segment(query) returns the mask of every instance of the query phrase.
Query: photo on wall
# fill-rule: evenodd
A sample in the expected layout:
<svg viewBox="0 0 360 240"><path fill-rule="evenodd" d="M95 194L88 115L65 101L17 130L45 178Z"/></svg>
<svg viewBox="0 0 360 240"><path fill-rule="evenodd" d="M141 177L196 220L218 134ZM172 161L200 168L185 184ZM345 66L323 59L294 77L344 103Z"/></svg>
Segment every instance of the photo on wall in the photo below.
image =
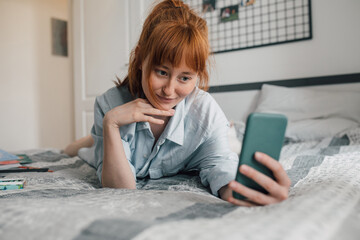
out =
<svg viewBox="0 0 360 240"><path fill-rule="evenodd" d="M51 22L52 42L52 53L53 55L64 56L68 56L67 29L67 22L63 20L52 18L51 17Z"/></svg>
<svg viewBox="0 0 360 240"><path fill-rule="evenodd" d="M239 10L239 5L231 5L233 6L229 6L222 8L221 7L220 16L220 21L223 22L227 22L237 20L239 19L238 8Z"/></svg>
<svg viewBox="0 0 360 240"><path fill-rule="evenodd" d="M215 10L216 8L216 0L203 0L202 11L203 13L207 12L211 12Z"/></svg>
<svg viewBox="0 0 360 240"><path fill-rule="evenodd" d="M242 6L250 6L254 4L255 4L256 1L254 0L241 0L240 5L240 6L244 7Z"/></svg>

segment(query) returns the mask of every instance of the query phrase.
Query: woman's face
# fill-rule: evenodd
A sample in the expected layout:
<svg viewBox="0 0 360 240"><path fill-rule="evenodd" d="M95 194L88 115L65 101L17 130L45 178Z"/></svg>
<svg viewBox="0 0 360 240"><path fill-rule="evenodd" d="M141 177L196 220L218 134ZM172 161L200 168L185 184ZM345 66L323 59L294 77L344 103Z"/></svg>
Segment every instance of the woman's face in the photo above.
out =
<svg viewBox="0 0 360 240"><path fill-rule="evenodd" d="M146 58L142 65L142 87L145 95L149 102L156 108L164 110L169 110L173 108L188 95L192 92L195 87L198 77L197 73L186 65L183 57L182 61L178 67L174 67L169 63L165 63L159 66L156 66L152 69L147 69L148 65L148 58ZM147 81L149 81L153 91L156 99L154 99L150 93L150 90L148 86ZM147 71L150 71L150 78L146 79L147 75Z"/></svg>

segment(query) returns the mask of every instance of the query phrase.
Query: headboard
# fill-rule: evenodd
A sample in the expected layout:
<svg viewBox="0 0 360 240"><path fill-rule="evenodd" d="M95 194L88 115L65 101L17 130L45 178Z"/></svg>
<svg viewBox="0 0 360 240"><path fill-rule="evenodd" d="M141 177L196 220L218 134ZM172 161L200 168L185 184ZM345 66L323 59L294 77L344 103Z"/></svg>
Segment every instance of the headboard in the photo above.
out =
<svg viewBox="0 0 360 240"><path fill-rule="evenodd" d="M303 78L270 81L246 83L214 86L210 87L209 91L221 107L229 120L235 120L244 121L249 113L255 109L262 84L268 84L287 87L307 87L321 90L342 91L356 91L360 93L360 73L354 73L352 74L334 75L326 76Z"/></svg>

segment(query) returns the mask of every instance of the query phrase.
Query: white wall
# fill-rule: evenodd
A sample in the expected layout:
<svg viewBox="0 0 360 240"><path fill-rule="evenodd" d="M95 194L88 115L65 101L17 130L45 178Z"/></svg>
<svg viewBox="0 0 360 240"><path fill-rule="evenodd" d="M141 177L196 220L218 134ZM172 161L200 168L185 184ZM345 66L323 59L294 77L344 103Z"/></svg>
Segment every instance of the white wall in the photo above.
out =
<svg viewBox="0 0 360 240"><path fill-rule="evenodd" d="M73 104L71 66L71 57L54 56L51 52L51 17L68 20L68 0L0 0L0 148L9 151L46 147L62 148L72 140L74 135Z"/></svg>
<svg viewBox="0 0 360 240"><path fill-rule="evenodd" d="M212 71L211 85L219 85L249 82L253 82L317 76L341 74L360 72L360 29L359 25L360 21L360 0L354 0L341 1L337 0L313 0L312 5L313 40L310 40L257 48L226 53L216 54L214 56L216 68Z"/></svg>
<svg viewBox="0 0 360 240"><path fill-rule="evenodd" d="M72 55L66 58L51 55L50 41L50 17L69 20L69 0L0 0L0 148L11 151L42 147L49 147L62 148L74 138L74 132L72 70ZM360 21L360 1L356 0L339 1L335 0L312 0L313 34L313 40L231 52L215 55L215 68L212 72L211 85L228 84L247 82L272 80L360 72L360 29L358 25ZM71 40L70 29L68 39Z"/></svg>

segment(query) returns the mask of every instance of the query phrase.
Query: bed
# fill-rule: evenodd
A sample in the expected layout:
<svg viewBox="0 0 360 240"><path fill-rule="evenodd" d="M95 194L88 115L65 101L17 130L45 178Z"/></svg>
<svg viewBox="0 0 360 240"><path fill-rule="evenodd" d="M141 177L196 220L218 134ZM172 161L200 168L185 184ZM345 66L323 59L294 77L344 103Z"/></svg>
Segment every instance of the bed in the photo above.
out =
<svg viewBox="0 0 360 240"><path fill-rule="evenodd" d="M262 112L278 112L286 114L289 118L289 125L284 146L282 150L280 160L292 181L289 198L280 204L247 208L234 206L210 194L210 190L201 185L200 179L197 173L182 173L178 175L157 180L145 179L137 180L137 190L125 190L101 188L94 169L78 157L69 157L57 149L37 149L18 152L29 156L33 162L30 166L50 168L53 172L37 172L0 174L10 178L24 177L27 181L25 189L0 191L1 216L0 221L0 239L197 239L357 239L360 234L360 129L360 91L325 91L274 86L267 84L261 84L261 90L257 90L257 98L252 110ZM229 141L233 150L239 154L245 125L241 119L231 119L232 125L229 134Z"/></svg>

